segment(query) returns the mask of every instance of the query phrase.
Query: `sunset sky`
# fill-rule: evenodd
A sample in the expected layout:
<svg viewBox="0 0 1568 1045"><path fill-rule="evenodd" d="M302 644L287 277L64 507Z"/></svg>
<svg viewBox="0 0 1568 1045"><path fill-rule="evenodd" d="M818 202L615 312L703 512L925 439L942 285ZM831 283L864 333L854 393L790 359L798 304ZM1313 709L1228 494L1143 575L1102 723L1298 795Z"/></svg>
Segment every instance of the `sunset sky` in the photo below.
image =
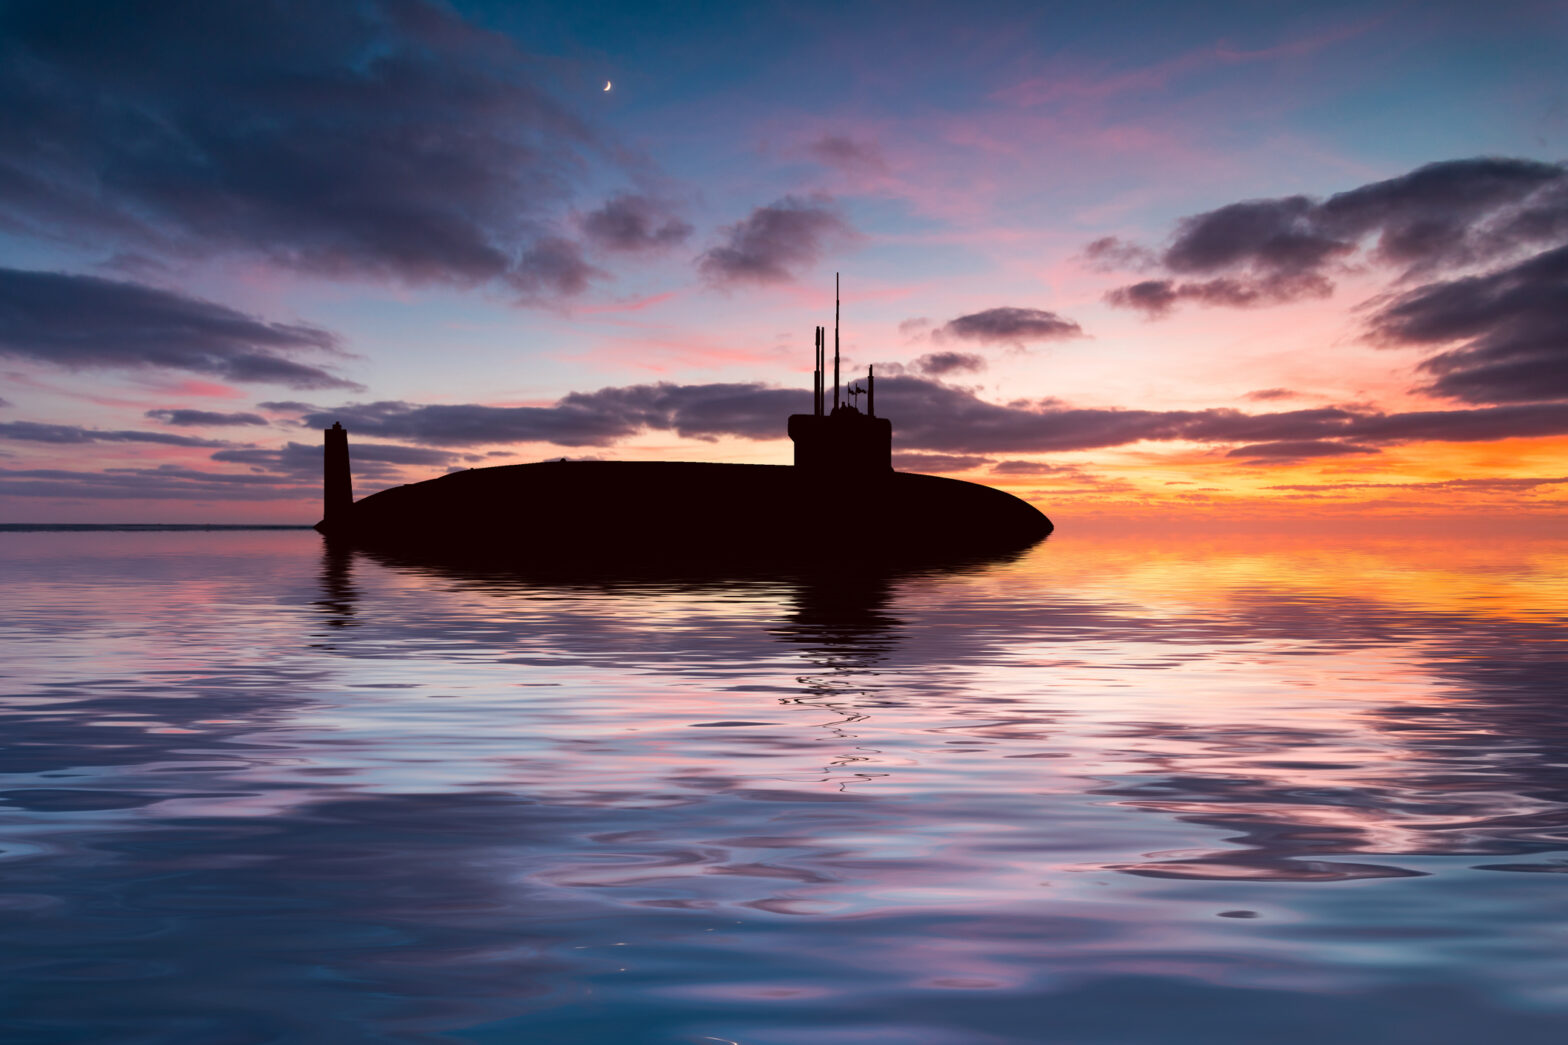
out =
<svg viewBox="0 0 1568 1045"><path fill-rule="evenodd" d="M1568 497L1568 8L1559 3L552 3L47 3L0 5L0 522L314 522L319 516L321 427L339 419L351 432L357 495L460 468L564 457L789 462L785 415L810 408L813 327L833 324L833 273L842 272L845 376L877 365L878 413L892 418L897 466L1004 486L1057 520L1510 518L1555 524Z"/></svg>

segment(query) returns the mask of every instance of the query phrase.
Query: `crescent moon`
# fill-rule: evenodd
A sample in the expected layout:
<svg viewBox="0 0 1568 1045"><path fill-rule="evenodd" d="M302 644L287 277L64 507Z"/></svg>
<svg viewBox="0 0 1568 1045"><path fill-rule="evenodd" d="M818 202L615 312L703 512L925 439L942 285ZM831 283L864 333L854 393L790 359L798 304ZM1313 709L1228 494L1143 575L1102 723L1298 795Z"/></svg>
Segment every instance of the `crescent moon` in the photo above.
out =
<svg viewBox="0 0 1568 1045"><path fill-rule="evenodd" d="M611 81L607 80L602 91L607 92L611 91L612 87Z"/></svg>

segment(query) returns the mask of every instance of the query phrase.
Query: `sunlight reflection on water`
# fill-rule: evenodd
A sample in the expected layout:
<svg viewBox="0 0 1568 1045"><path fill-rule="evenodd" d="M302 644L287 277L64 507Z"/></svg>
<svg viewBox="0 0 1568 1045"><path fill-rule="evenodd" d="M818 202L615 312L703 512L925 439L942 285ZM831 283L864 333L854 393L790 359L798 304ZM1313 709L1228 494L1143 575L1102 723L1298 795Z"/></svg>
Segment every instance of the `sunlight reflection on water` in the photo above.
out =
<svg viewBox="0 0 1568 1045"><path fill-rule="evenodd" d="M0 948L9 1042L786 1042L1559 1042L1567 1031L1568 711L1563 708L1568 542L1059 536L1015 561L899 576L547 580L326 554L314 533L8 533L0 558L5 583Z"/></svg>

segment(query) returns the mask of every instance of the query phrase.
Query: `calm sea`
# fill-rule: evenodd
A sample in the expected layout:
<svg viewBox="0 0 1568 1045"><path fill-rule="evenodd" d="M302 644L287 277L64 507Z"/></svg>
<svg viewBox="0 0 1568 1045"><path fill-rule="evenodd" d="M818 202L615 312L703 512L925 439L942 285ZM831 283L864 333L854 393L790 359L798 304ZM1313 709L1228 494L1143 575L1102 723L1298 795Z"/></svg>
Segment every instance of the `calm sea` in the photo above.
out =
<svg viewBox="0 0 1568 1045"><path fill-rule="evenodd" d="M1568 542L1524 539L1112 538L1061 533L1015 560L900 576L541 578L328 555L311 531L1 533L0 1005L7 1044L580 1043L1211 1045L1552 1043L1568 1035Z"/></svg>

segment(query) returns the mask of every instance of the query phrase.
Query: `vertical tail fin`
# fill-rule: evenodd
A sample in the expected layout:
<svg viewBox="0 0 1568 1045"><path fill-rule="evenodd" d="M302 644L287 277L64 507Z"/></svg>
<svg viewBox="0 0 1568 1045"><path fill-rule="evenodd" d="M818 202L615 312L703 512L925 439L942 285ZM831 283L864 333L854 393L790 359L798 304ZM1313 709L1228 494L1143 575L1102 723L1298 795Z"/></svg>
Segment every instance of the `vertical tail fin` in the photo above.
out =
<svg viewBox="0 0 1568 1045"><path fill-rule="evenodd" d="M353 501L350 458L346 431L338 421L324 431L324 457L323 464L324 522L329 525L342 523Z"/></svg>

